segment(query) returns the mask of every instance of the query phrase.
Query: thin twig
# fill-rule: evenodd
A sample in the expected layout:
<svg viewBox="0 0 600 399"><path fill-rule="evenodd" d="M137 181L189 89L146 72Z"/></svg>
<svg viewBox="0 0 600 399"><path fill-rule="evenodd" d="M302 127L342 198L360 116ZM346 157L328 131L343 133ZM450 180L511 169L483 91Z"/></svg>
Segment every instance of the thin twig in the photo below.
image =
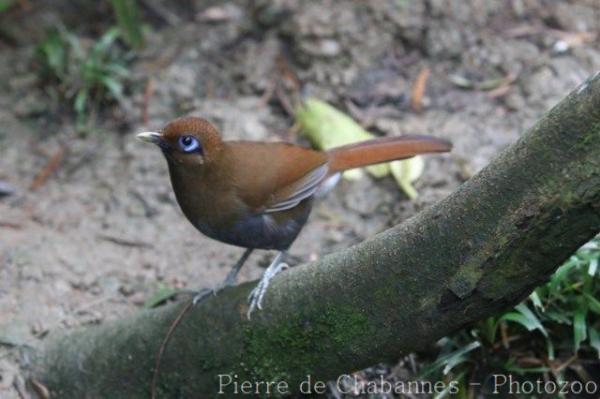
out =
<svg viewBox="0 0 600 399"><path fill-rule="evenodd" d="M64 158L66 151L65 147L60 147L52 156L48 161L44 167L40 170L33 180L29 188L32 192L36 190L44 184L47 180L58 168L62 162Z"/></svg>
<svg viewBox="0 0 600 399"><path fill-rule="evenodd" d="M193 299L189 299L191 300L184 306L170 326L164 339L161 344L157 354L151 385L151 399L156 399L156 383L158 378L161 360L166 347L172 336L177 326L178 326L185 315L193 306Z"/></svg>
<svg viewBox="0 0 600 399"><path fill-rule="evenodd" d="M557 367L556 370L557 373L562 371L564 369L570 365L576 360L578 359L577 353L568 359Z"/></svg>
<svg viewBox="0 0 600 399"><path fill-rule="evenodd" d="M370 112L372 109L370 105L367 110L363 110L358 107L350 100L346 100L344 103L350 114L354 119L357 119L359 123L363 128L367 129L374 125L375 118L372 112Z"/></svg>
<svg viewBox="0 0 600 399"><path fill-rule="evenodd" d="M198 294L190 299L190 300L182 309L171 324L163 341L162 342L158 351L154 370L151 385L151 399L155 399L156 383L158 378L161 360L167 345L176 329L190 309L211 296L215 291L206 288L202 294Z"/></svg>
<svg viewBox="0 0 600 399"><path fill-rule="evenodd" d="M155 90L154 80L152 78L148 78L145 86L143 99L142 106L142 124L147 127L149 120L149 104Z"/></svg>
<svg viewBox="0 0 600 399"><path fill-rule="evenodd" d="M510 73L502 79L499 85L495 88L491 90L487 93L488 97L492 98L492 99L501 97L507 94L510 89L512 85L518 78L518 73Z"/></svg>
<svg viewBox="0 0 600 399"><path fill-rule="evenodd" d="M148 248L152 248L152 245L146 242L135 240L126 239L126 238L117 237L105 234L98 234L96 237L102 240L108 241L118 245L130 247Z"/></svg>
<svg viewBox="0 0 600 399"><path fill-rule="evenodd" d="M302 88L302 83L296 74L292 69L287 59L283 53L279 53L276 59L276 65L280 75L283 81L289 83L294 91L297 92Z"/></svg>
<svg viewBox="0 0 600 399"><path fill-rule="evenodd" d="M284 92L280 85L277 85L275 91L276 96L278 100L282 107L290 117L294 117L295 113L294 108L290 100Z"/></svg>
<svg viewBox="0 0 600 399"><path fill-rule="evenodd" d="M418 113L422 111L423 107L423 98L425 93L426 87L427 82L431 72L429 67L423 67L420 71L414 83L411 95L411 108L413 111Z"/></svg>
<svg viewBox="0 0 600 399"><path fill-rule="evenodd" d="M71 162L65 166L64 172L63 172L65 176L70 176L74 173L79 170L81 166L85 165L86 163L91 162L98 153L98 145L91 145L86 148L77 160Z"/></svg>
<svg viewBox="0 0 600 399"><path fill-rule="evenodd" d="M21 224L13 222L5 221L0 220L0 227L2 227L14 229L21 229L23 226Z"/></svg>
<svg viewBox="0 0 600 399"><path fill-rule="evenodd" d="M181 18L176 14L172 12L166 7L162 4L153 0L144 0L140 3L144 6L150 11L170 25L173 26L177 26L181 24Z"/></svg>
<svg viewBox="0 0 600 399"><path fill-rule="evenodd" d="M277 78L272 78L269 83L268 86L262 95L260 99L260 105L262 106L266 106L273 97L277 84Z"/></svg>
<svg viewBox="0 0 600 399"><path fill-rule="evenodd" d="M50 394L48 388L43 384L35 379L31 379L30 378L29 383L40 399L50 399Z"/></svg>

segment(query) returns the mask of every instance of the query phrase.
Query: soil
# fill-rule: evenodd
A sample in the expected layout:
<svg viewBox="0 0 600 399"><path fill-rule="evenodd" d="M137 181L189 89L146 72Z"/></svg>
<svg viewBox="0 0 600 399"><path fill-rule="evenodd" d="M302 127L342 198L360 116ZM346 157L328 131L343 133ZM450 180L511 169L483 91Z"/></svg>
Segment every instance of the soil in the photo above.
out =
<svg viewBox="0 0 600 399"><path fill-rule="evenodd" d="M328 197L316 205L311 220L292 248L292 254L306 261L354 244L403 220L451 193L530 127L543 113L600 68L600 5L597 1L491 0L446 1L347 0L295 1L291 0L210 2L197 0L185 7L175 6L161 11L144 10L150 26L146 45L132 65L133 78L126 100L98 115L96 131L83 137L75 132L73 117L42 84L35 71L35 44L59 21L83 35L94 35L94 27L82 27L85 17L99 25L111 20L109 11L97 5L77 17L66 6L51 7L34 1L0 16L0 52L0 192L13 192L0 197L0 398L18 398L20 350L23 345L38 346L47 334L125 316L136 311L163 286L193 289L216 286L243 250L203 238L182 216L169 184L165 162L158 150L133 139L136 132L159 128L173 117L185 114L202 116L214 122L228 139L305 141L294 132L289 106L298 97L315 96L339 106L377 135L430 134L450 139L455 145L451 155L426 157L426 171L416 184L420 197L411 202L389 178L342 181ZM257 279L272 254L263 251L252 256L240 276L241 281ZM424 67L431 69L420 113L410 106L414 82ZM412 373L408 357L397 365L379 366L389 378L409 378ZM31 183L54 155L59 167L34 191ZM144 121L142 108L147 107L148 120Z"/></svg>

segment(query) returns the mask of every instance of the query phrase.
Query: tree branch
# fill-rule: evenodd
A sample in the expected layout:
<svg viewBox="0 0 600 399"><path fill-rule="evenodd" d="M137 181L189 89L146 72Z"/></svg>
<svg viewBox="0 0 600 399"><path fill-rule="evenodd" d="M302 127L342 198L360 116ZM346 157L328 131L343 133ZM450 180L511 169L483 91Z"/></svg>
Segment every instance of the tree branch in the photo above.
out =
<svg viewBox="0 0 600 399"><path fill-rule="evenodd" d="M254 284L246 284L224 291L190 311L175 332L163 358L158 384L159 397L217 397L220 374L237 374L237 381L286 381L293 392L307 375L323 380L382 361L396 359L403 353L423 348L440 337L519 302L550 275L568 256L600 230L600 72L595 75L558 105L491 164L446 199L401 224L351 248L292 269L274 279L265 299L265 310L254 313L252 321L245 320L247 295ZM33 376L59 398L148 398L156 353L169 326L183 305L179 303L52 339L36 360ZM223 397L231 397L233 385L227 386Z"/></svg>

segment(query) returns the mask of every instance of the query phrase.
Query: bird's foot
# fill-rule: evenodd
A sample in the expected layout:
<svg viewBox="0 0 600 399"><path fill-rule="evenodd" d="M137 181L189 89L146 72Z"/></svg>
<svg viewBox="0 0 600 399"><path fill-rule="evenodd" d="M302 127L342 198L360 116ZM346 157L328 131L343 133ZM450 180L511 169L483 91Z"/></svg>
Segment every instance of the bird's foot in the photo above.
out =
<svg viewBox="0 0 600 399"><path fill-rule="evenodd" d="M277 263L273 264L266 269L261 279L258 284L250 293L248 300L250 305L247 314L247 318L250 320L252 312L257 308L262 311L262 301L264 296L267 291L271 279L276 275L289 267L286 263Z"/></svg>
<svg viewBox="0 0 600 399"><path fill-rule="evenodd" d="M214 288L212 289L205 288L200 291L194 296L193 301L194 305L195 305L204 300L211 295L215 296L224 289L228 287L236 285L237 276L230 273L225 279Z"/></svg>
<svg viewBox="0 0 600 399"><path fill-rule="evenodd" d="M230 279L228 275L228 278L223 281L217 286L213 289L205 288L200 291L196 293L192 300L194 306L206 299L210 296L216 296L220 292L227 287L236 285L236 278Z"/></svg>
<svg viewBox="0 0 600 399"><path fill-rule="evenodd" d="M251 248L247 248L240 259L236 263L223 281L217 286L213 289L204 289L197 293L193 300L193 304L195 305L206 299L211 293L215 296L226 287L235 286L237 281L237 276L241 268L254 249Z"/></svg>
<svg viewBox="0 0 600 399"><path fill-rule="evenodd" d="M216 295L216 289L211 289L205 288L196 293L196 295L192 298L192 302L193 306L195 306L206 299L212 294Z"/></svg>
<svg viewBox="0 0 600 399"><path fill-rule="evenodd" d="M215 295L219 292L228 287L235 286L237 285L237 271L236 273L230 272L224 280L213 290Z"/></svg>

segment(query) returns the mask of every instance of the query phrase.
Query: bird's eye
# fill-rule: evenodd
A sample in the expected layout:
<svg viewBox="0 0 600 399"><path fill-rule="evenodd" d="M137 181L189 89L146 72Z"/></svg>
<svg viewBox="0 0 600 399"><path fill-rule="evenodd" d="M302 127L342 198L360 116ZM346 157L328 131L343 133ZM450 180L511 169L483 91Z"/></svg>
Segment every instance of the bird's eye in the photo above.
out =
<svg viewBox="0 0 600 399"><path fill-rule="evenodd" d="M182 151L186 153L199 152L201 152L201 146L199 142L195 137L187 135L183 136L181 136L178 141L178 143Z"/></svg>

